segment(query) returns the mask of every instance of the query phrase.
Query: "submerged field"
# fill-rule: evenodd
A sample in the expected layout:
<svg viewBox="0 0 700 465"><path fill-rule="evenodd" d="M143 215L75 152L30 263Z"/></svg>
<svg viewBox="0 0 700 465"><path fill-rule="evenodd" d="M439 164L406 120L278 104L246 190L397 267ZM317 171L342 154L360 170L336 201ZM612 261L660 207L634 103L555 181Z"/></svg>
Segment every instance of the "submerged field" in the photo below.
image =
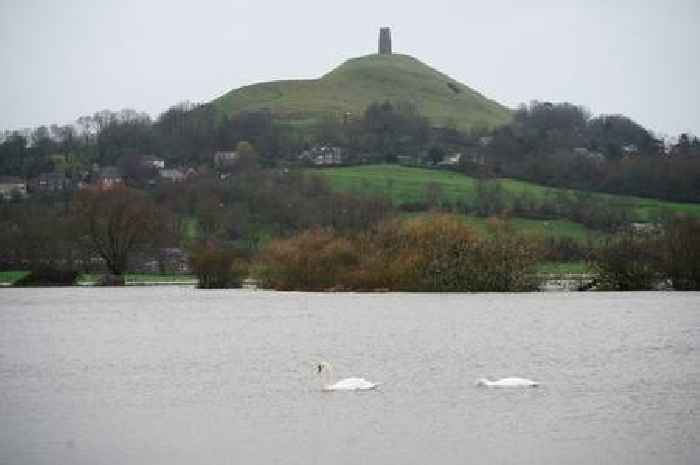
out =
<svg viewBox="0 0 700 465"><path fill-rule="evenodd" d="M398 204L404 204L426 200L426 186L431 183L439 184L444 199L453 202L462 201L468 203L476 199L477 179L458 173L448 171L383 164L333 168L315 169L310 171L327 178L333 188L342 191L362 193L368 192L385 194ZM592 193L591 198L602 205L626 208L631 212L635 221L651 221L655 216L664 211L700 216L700 204L678 203L645 198L597 193ZM504 191L512 198L523 194L539 200L577 192L573 190L548 187L528 182L510 179L499 179L500 183Z"/></svg>

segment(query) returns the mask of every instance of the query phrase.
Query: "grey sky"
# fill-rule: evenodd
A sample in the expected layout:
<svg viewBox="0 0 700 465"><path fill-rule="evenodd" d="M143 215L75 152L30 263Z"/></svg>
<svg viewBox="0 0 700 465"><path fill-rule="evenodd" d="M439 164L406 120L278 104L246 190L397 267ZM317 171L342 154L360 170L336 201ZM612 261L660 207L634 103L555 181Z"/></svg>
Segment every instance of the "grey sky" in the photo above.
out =
<svg viewBox="0 0 700 465"><path fill-rule="evenodd" d="M156 115L171 105L184 100L203 102L245 84L278 79L319 77L346 59L376 51L378 28L391 25L395 52L410 54L509 107L532 100L567 101L585 106L595 113L623 113L656 132L672 135L687 131L700 135L700 61L697 48L700 43L700 4L699 0L655 1L455 1L433 0L424 2L367 0L337 1L202 0L183 2L170 0L64 1L0 0L0 128L18 128L73 121L79 116L107 108L115 110L128 107Z"/></svg>

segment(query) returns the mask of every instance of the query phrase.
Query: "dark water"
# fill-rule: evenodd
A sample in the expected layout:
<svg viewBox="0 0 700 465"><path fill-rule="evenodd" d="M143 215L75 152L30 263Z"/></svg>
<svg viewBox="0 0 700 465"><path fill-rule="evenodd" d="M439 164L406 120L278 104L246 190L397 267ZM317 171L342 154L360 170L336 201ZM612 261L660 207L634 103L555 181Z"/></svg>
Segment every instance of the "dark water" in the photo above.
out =
<svg viewBox="0 0 700 465"><path fill-rule="evenodd" d="M190 288L160 287L153 288L0 290L0 464L348 464L700 464L700 293L629 293L428 295L424 294L310 294L243 291L198 291ZM314 363L322 359L332 362L339 377L358 376L385 383L379 391L323 393L314 374ZM493 390L474 387L475 378L483 377L524 376L543 382L541 389Z"/></svg>

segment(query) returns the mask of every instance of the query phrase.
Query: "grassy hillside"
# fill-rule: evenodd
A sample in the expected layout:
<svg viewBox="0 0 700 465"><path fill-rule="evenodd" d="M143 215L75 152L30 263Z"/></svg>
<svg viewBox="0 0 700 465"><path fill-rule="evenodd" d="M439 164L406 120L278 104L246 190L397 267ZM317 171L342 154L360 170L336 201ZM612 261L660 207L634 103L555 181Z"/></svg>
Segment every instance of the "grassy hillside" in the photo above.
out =
<svg viewBox="0 0 700 465"><path fill-rule="evenodd" d="M511 112L506 108L410 56L394 54L390 55L372 55L351 59L319 79L261 83L236 89L215 100L213 104L227 114L245 111L268 109L279 117L293 121L313 121L326 114L343 115L346 111L356 115L361 114L369 104L375 101L410 101L416 105L421 114L429 118L434 125L453 123L464 130L478 125L492 127L508 122Z"/></svg>
<svg viewBox="0 0 700 465"><path fill-rule="evenodd" d="M398 204L423 200L425 196L425 186L432 182L439 184L442 188L445 198L451 201L462 200L467 201L474 200L476 193L476 179L455 172L390 165L365 165L359 166L323 169L317 169L312 171L327 177L333 187L342 191L365 192L380 192L388 195ZM700 204L677 203L636 197L604 194L593 194L593 198L602 204L624 207L630 210L637 221L646 221L653 217L659 210L668 210L700 217ZM566 189L551 188L527 182L508 179L501 179L503 189L511 194L526 193L535 197L555 196Z"/></svg>

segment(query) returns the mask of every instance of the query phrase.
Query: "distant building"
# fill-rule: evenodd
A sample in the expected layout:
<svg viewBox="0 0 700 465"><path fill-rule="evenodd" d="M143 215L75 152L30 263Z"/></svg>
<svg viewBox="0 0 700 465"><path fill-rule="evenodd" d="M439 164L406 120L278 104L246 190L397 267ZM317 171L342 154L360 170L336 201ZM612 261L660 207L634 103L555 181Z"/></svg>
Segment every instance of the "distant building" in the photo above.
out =
<svg viewBox="0 0 700 465"><path fill-rule="evenodd" d="M215 167L221 168L230 166L235 163L238 159L238 153L234 151L217 151L214 155L213 159Z"/></svg>
<svg viewBox="0 0 700 465"><path fill-rule="evenodd" d="M334 165L343 164L343 159L342 150L340 147L330 146L315 146L310 149L302 152L298 158L302 161L309 162L317 166Z"/></svg>
<svg viewBox="0 0 700 465"><path fill-rule="evenodd" d="M113 166L106 166L99 169L95 182L100 189L107 190L112 189L121 185L125 182L124 181L120 171L117 167Z"/></svg>
<svg viewBox="0 0 700 465"><path fill-rule="evenodd" d="M31 191L48 193L61 192L69 189L71 184L69 179L65 175L64 173L58 172L50 172L46 173L42 173L34 179L30 180L29 187Z"/></svg>
<svg viewBox="0 0 700 465"><path fill-rule="evenodd" d="M597 161L604 161L605 157L602 153L590 150L584 147L577 147L573 149L573 153L576 155Z"/></svg>
<svg viewBox="0 0 700 465"><path fill-rule="evenodd" d="M161 169L158 173L160 178L168 181L175 182L181 182L185 180L187 176L184 172L179 169Z"/></svg>
<svg viewBox="0 0 700 465"><path fill-rule="evenodd" d="M165 169L165 161L159 158L152 155L146 155L141 158L141 164L145 167L151 167L157 169Z"/></svg>
<svg viewBox="0 0 700 465"><path fill-rule="evenodd" d="M392 53L391 31L389 27L383 27L380 29L379 42L378 53L381 55L391 55Z"/></svg>
<svg viewBox="0 0 700 465"><path fill-rule="evenodd" d="M462 154L460 153L456 153L458 154L453 154L446 157L441 161L437 163L437 166L446 167L458 166L462 158Z"/></svg>
<svg viewBox="0 0 700 465"><path fill-rule="evenodd" d="M493 139L493 137L491 136L484 136L479 138L479 144L482 146L486 146L490 145Z"/></svg>
<svg viewBox="0 0 700 465"><path fill-rule="evenodd" d="M626 155L630 155L635 154L639 152L638 147L634 144L626 144L621 147L622 152Z"/></svg>
<svg viewBox="0 0 700 465"><path fill-rule="evenodd" d="M27 196L27 185L25 181L20 178L16 177L8 176L0 176L0 196L4 199L8 200L17 195L23 197Z"/></svg>
<svg viewBox="0 0 700 465"><path fill-rule="evenodd" d="M464 153L460 158L460 162L470 163L478 165L486 165L486 157L483 152L475 151L474 152Z"/></svg>

